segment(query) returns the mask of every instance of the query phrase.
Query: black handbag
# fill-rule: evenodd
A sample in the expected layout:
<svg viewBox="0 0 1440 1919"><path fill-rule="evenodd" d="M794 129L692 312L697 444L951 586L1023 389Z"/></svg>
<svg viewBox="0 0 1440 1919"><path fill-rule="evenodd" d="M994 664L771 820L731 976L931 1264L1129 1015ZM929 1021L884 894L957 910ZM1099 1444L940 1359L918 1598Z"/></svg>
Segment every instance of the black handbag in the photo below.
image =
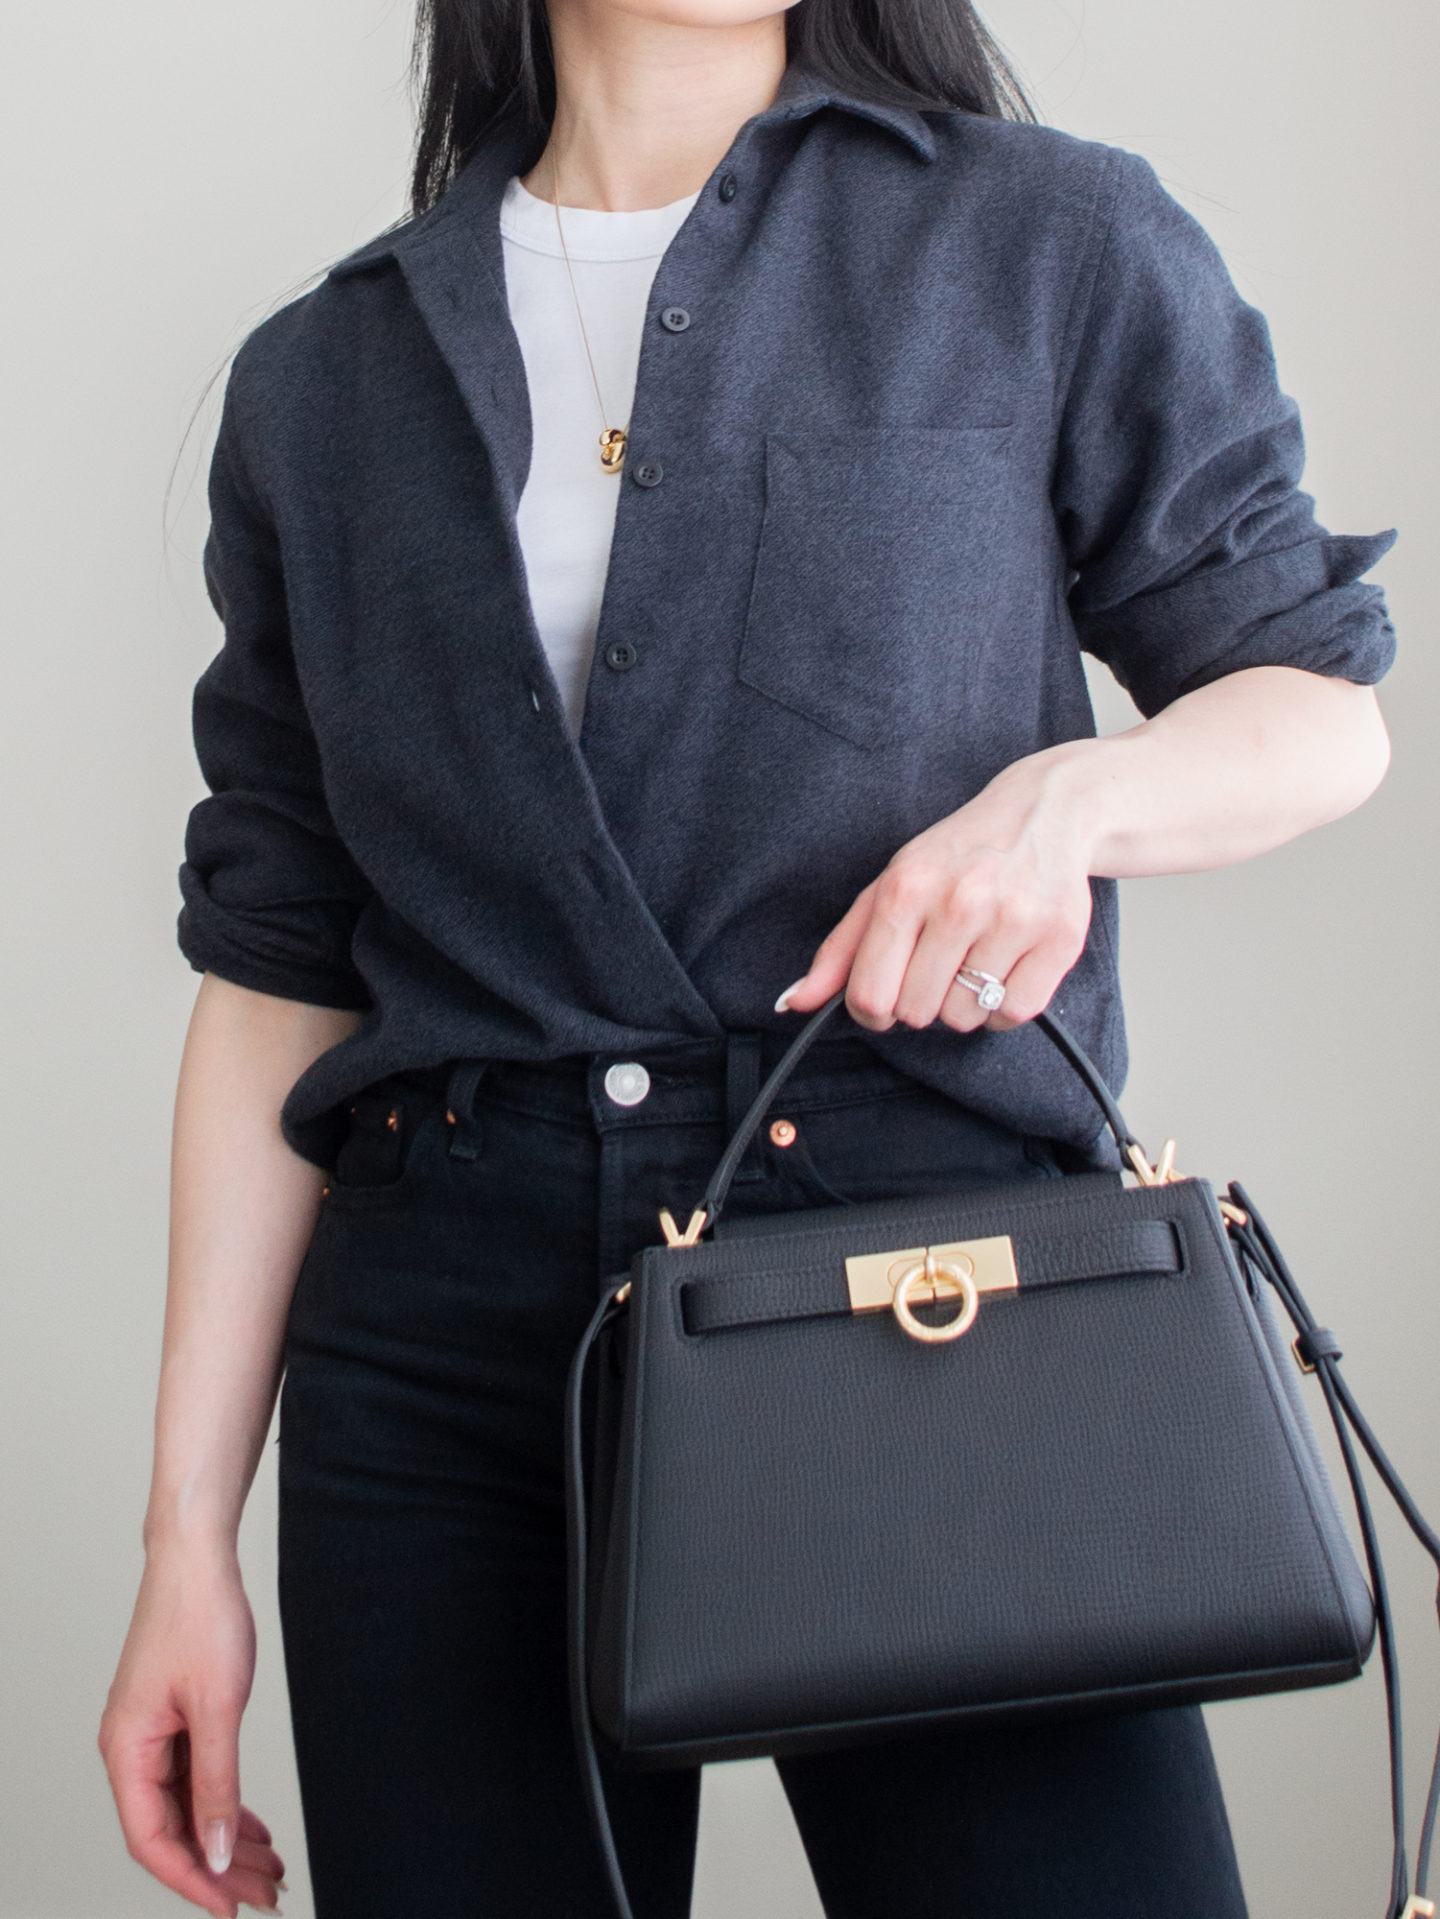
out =
<svg viewBox="0 0 1440 1919"><path fill-rule="evenodd" d="M619 1914L632 1919L606 1810L597 1746L621 1762L660 1766L816 1750L969 1722L1172 1705L1330 1683L1355 1676L1379 1639L1389 1712L1395 1857L1386 1919L1435 1914L1424 1892L1440 1782L1438 1754L1409 1892L1395 1640L1357 1441L1438 1567L1440 1540L1415 1508L1348 1392L1334 1335L1314 1322L1270 1233L1243 1189L1175 1175L1172 1144L1152 1166L1091 1061L1052 1015L1037 1022L1094 1095L1136 1186L1107 1171L920 1198L724 1219L729 1182L771 1104L843 995L810 1017L741 1121L684 1232L662 1212L666 1243L644 1249L604 1297L573 1360L567 1404L571 1696L582 1771ZM1369 1579L1358 1564L1301 1398L1297 1364L1320 1383L1352 1489ZM1297 1329L1292 1349L1278 1329L1272 1294Z"/></svg>

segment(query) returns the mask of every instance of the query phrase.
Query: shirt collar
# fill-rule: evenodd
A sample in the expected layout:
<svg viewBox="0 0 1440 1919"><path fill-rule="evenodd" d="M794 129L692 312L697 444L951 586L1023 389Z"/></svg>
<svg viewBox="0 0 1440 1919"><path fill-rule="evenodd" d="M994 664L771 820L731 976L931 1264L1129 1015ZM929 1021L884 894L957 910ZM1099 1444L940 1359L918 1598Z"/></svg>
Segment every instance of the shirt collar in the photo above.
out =
<svg viewBox="0 0 1440 1919"><path fill-rule="evenodd" d="M804 56L794 55L788 62L772 105L757 117L762 122L778 119L798 120L826 107L833 107L886 128L907 143L921 159L932 161L937 153L933 132L920 111L910 107L874 101L842 89L819 74Z"/></svg>
<svg viewBox="0 0 1440 1919"><path fill-rule="evenodd" d="M529 169L543 146L543 137L526 119L515 96L497 113L458 175L437 204L425 214L385 232L332 267L330 277L340 279L389 257L399 257L446 227L455 216L471 209L488 194L496 200L507 178ZM804 119L829 106L887 129L927 163L936 157L934 134L920 111L905 106L873 101L839 88L819 74L804 56L796 55L789 60L773 101L747 124L752 127Z"/></svg>

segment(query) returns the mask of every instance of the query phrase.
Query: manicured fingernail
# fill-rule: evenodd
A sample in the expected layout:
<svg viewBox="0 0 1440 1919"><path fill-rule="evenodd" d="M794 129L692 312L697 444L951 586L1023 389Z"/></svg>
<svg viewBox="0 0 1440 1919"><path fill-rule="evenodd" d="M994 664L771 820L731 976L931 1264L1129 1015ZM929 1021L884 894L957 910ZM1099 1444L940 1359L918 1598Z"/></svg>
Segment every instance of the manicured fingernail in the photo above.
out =
<svg viewBox="0 0 1440 1919"><path fill-rule="evenodd" d="M789 1010L789 999L791 994L804 983L805 975L790 984L777 999L774 1010L782 1013Z"/></svg>
<svg viewBox="0 0 1440 1919"><path fill-rule="evenodd" d="M208 1866L212 1873L217 1876L223 1875L231 1864L234 1843L230 1822L222 1820L208 1822L205 1829L204 1848Z"/></svg>

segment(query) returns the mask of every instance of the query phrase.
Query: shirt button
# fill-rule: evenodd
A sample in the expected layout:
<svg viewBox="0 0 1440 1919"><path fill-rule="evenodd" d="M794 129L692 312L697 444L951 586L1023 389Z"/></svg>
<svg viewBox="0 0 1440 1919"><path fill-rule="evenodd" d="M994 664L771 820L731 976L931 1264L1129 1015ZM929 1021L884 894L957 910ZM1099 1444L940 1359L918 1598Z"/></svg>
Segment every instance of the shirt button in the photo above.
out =
<svg viewBox="0 0 1440 1919"><path fill-rule="evenodd" d="M651 1081L647 1068L638 1062L613 1063L607 1070L604 1077L604 1088L611 1101L622 1107L635 1106L645 1099L650 1089Z"/></svg>
<svg viewBox="0 0 1440 1919"><path fill-rule="evenodd" d="M661 325L670 333L680 333L687 329L691 322L691 316L687 310L679 306L671 306L664 309L660 315Z"/></svg>
<svg viewBox="0 0 1440 1919"><path fill-rule="evenodd" d="M718 195L722 202L727 204L733 200L739 187L736 177L733 173L727 172L721 176L717 186Z"/></svg>
<svg viewBox="0 0 1440 1919"><path fill-rule="evenodd" d="M638 463L632 470L632 476L635 484L647 488L658 486L663 478L663 468L660 463L652 461Z"/></svg>
<svg viewBox="0 0 1440 1919"><path fill-rule="evenodd" d="M616 641L607 647L604 654L606 664L612 669L618 672L628 671L638 663L639 650L633 643L625 641Z"/></svg>

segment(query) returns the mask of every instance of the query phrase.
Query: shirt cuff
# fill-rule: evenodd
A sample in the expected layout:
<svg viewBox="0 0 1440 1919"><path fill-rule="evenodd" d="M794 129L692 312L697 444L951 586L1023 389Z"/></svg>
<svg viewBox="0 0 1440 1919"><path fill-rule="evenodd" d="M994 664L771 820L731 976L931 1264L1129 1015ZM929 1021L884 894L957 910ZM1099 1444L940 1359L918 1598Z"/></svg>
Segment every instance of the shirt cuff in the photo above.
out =
<svg viewBox="0 0 1440 1919"><path fill-rule="evenodd" d="M1186 693L1237 670L1279 664L1371 685L1383 677L1394 659L1395 635L1381 588L1358 580L1395 542L1394 530L1373 536L1325 536L1244 560L1206 566L1172 585L1132 597L1114 608L1083 615L1077 623L1082 646L1107 662L1147 718Z"/></svg>

